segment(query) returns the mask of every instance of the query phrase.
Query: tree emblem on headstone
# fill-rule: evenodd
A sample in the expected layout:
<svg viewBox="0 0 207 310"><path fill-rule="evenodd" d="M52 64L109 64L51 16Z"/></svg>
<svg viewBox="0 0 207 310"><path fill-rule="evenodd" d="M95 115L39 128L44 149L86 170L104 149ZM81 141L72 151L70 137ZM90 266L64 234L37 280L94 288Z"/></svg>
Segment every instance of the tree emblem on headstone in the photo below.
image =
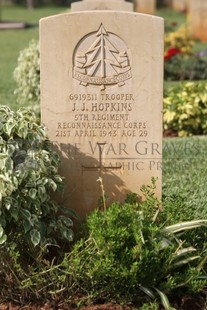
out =
<svg viewBox="0 0 207 310"><path fill-rule="evenodd" d="M81 84L86 86L89 84L101 87L103 89L108 85L114 85L118 84L120 86L125 84L125 81L131 78L131 70L130 63L127 46L118 36L112 33L106 31L103 25L101 24L97 32L93 32L89 34L80 40L75 49L73 57L73 62L74 66L73 71L73 77L78 80L79 80Z"/></svg>

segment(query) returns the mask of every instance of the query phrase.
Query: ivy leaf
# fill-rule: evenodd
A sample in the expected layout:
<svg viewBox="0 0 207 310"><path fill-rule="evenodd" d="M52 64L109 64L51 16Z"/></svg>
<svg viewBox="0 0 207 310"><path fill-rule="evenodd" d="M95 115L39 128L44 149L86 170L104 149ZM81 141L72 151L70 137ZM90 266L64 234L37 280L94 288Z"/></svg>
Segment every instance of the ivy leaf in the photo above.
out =
<svg viewBox="0 0 207 310"><path fill-rule="evenodd" d="M39 186L38 189L38 196L42 202L46 201L48 197L47 194L46 190L44 186Z"/></svg>
<svg viewBox="0 0 207 310"><path fill-rule="evenodd" d="M40 242L41 238L40 234L36 229L32 229L30 232L31 240L35 248Z"/></svg>
<svg viewBox="0 0 207 310"><path fill-rule="evenodd" d="M30 230L32 226L30 221L26 219L23 223L25 233L26 233Z"/></svg>
<svg viewBox="0 0 207 310"><path fill-rule="evenodd" d="M5 202L5 208L9 211L11 207L11 205L8 201L6 204Z"/></svg>
<svg viewBox="0 0 207 310"><path fill-rule="evenodd" d="M79 218L77 214L74 210L65 208L64 207L60 207L60 211L66 215L69 215L67 216L72 217L76 219L80 219Z"/></svg>
<svg viewBox="0 0 207 310"><path fill-rule="evenodd" d="M9 211L11 208L13 204L12 198L10 197L5 197L4 202L4 204L5 208Z"/></svg>
<svg viewBox="0 0 207 310"><path fill-rule="evenodd" d="M10 213L13 218L17 221L18 219L19 212L17 208L16 207L12 207L10 210Z"/></svg>
<svg viewBox="0 0 207 310"><path fill-rule="evenodd" d="M30 198L35 199L36 198L37 190L35 188L31 188L29 191L29 194Z"/></svg>
<svg viewBox="0 0 207 310"><path fill-rule="evenodd" d="M49 179L49 183L50 187L54 190L52 191L56 191L57 187L57 184L51 179Z"/></svg>
<svg viewBox="0 0 207 310"><path fill-rule="evenodd" d="M0 154L0 170L3 170L5 168L6 162L8 155L6 154Z"/></svg>
<svg viewBox="0 0 207 310"><path fill-rule="evenodd" d="M68 227L72 227L73 226L73 222L70 218L63 216L59 216L59 219L62 223Z"/></svg>
<svg viewBox="0 0 207 310"><path fill-rule="evenodd" d="M3 236L4 232L4 230L2 226L0 226L0 238Z"/></svg>
<svg viewBox="0 0 207 310"><path fill-rule="evenodd" d="M0 239L0 245L1 245L6 242L7 238L8 237L4 234Z"/></svg>
<svg viewBox="0 0 207 310"><path fill-rule="evenodd" d="M4 123L3 129L4 127L4 131L9 137L11 134L12 130L14 127L14 126L13 122L9 121L11 122L8 121L5 125Z"/></svg>
<svg viewBox="0 0 207 310"><path fill-rule="evenodd" d="M71 242L72 240L73 242L73 236L74 238L73 231L70 229L68 229L62 226L61 228L60 226L60 230L62 234L65 239Z"/></svg>
<svg viewBox="0 0 207 310"><path fill-rule="evenodd" d="M47 228L47 225L43 222L39 221L38 223L38 227L42 237L43 236L44 236L46 232Z"/></svg>
<svg viewBox="0 0 207 310"><path fill-rule="evenodd" d="M25 218L29 220L31 219L31 212L30 214L29 210L25 209L21 209L21 213L23 216Z"/></svg>
<svg viewBox="0 0 207 310"><path fill-rule="evenodd" d="M0 244L1 246L4 242L5 244L6 239L7 241L7 236L4 232L4 230L2 226L0 226Z"/></svg>

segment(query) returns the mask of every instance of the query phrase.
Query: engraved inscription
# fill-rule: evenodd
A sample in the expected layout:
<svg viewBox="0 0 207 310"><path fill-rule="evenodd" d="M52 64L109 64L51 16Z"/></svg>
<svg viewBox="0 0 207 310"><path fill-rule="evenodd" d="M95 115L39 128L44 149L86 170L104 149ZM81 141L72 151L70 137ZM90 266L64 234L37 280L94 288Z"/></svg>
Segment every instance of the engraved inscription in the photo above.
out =
<svg viewBox="0 0 207 310"><path fill-rule="evenodd" d="M75 137L73 138L92 137L97 138L116 137L125 138L132 137L145 138L149 135L149 123L145 120L136 119L133 114L134 106L134 96L130 93L90 93L86 94L82 93L70 93L68 96L72 114L70 121L58 122L56 130L56 137L60 138ZM139 114L135 117L139 118Z"/></svg>
<svg viewBox="0 0 207 310"><path fill-rule="evenodd" d="M111 85L117 85L121 86L125 84L125 81L132 77L131 72L130 60L128 53L128 49L126 45L123 40L116 35L110 32L107 32L102 23L97 32L93 32L87 35L79 41L74 51L73 60L73 78L79 81L83 86L92 85L99 86L102 90Z"/></svg>

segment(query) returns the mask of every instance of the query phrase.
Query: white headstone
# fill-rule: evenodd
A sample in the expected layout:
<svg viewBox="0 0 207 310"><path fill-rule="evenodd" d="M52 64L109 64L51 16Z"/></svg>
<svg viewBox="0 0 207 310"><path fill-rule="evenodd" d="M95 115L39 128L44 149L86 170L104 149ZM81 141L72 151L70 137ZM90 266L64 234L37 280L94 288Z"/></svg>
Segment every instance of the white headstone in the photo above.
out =
<svg viewBox="0 0 207 310"><path fill-rule="evenodd" d="M189 20L190 24L190 28L193 37L201 40L202 41L207 41L207 0L191 0L190 3L190 16Z"/></svg>
<svg viewBox="0 0 207 310"><path fill-rule="evenodd" d="M151 14L151 15L155 14L156 8L156 0L134 0L134 4L135 12L143 13L147 14Z"/></svg>
<svg viewBox="0 0 207 310"><path fill-rule="evenodd" d="M42 122L47 126L49 138L53 142L61 157L61 165L60 172L65 178L66 187L63 203L70 208L74 208L83 219L92 209L97 207L98 201L102 194L102 188L98 178L102 180L108 204L114 201L123 201L128 193L138 193L141 185L150 183L152 177L158 178L156 195L161 196L162 128L163 60L163 19L154 16L127 12L96 11L92 12L70 13L45 18L40 21L41 61L41 98Z"/></svg>
<svg viewBox="0 0 207 310"><path fill-rule="evenodd" d="M172 7L174 10L182 12L186 12L188 10L189 4L189 0L172 0Z"/></svg>
<svg viewBox="0 0 207 310"><path fill-rule="evenodd" d="M75 2L71 4L71 12L81 11L96 10L105 10L124 11L133 11L133 4L129 2L127 2L123 0L85 0L81 1Z"/></svg>

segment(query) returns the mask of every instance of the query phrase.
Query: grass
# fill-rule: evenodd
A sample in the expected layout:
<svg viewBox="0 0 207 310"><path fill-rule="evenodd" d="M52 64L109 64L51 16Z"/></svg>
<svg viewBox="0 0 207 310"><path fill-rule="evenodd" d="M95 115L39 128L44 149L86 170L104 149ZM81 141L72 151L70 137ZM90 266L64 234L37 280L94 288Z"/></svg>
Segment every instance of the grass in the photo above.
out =
<svg viewBox="0 0 207 310"><path fill-rule="evenodd" d="M0 30L0 51L1 49L0 58L0 104L9 105L11 108L16 109L18 108L15 101L13 94L15 87L15 83L13 79L13 72L17 64L17 59L20 51L28 46L29 42L33 39L38 39L39 35L39 31L38 26L39 20L44 17L57 14L65 11L67 8L57 7L47 7L37 8L34 10L27 10L26 8L17 6L16 7L7 5L8 6L3 6L2 13L2 21L22 21L27 23L31 26L25 29L13 30Z"/></svg>
<svg viewBox="0 0 207 310"><path fill-rule="evenodd" d="M188 220L195 218L207 218L207 191L206 187L207 181L207 159L206 155L207 145L207 136L193 136L195 137L181 138L172 138L164 139L163 156L163 189L164 205L170 198L173 201L180 200L181 203L180 210L174 211L174 221Z"/></svg>
<svg viewBox="0 0 207 310"><path fill-rule="evenodd" d="M171 24L176 22L176 26L173 28L175 29L182 25L186 23L186 15L184 13L178 12L168 8L159 8L161 9L157 10L156 14L161 17L165 19L165 26L171 25Z"/></svg>

